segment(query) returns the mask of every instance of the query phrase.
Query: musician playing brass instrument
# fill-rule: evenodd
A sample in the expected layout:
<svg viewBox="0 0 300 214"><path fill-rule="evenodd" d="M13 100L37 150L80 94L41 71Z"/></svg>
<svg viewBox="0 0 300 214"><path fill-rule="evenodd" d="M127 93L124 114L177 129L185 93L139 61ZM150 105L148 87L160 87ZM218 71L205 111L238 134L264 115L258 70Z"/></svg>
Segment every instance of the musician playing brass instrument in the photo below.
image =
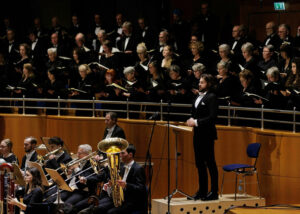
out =
<svg viewBox="0 0 300 214"><path fill-rule="evenodd" d="M145 173L143 168L139 164L134 161L134 157L136 150L133 144L129 144L128 148L121 151L120 154L121 161L123 162L120 171L120 176L123 177L116 181L118 186L122 188L124 195L124 200L119 207L115 207L114 200L116 200L112 198L112 181L105 184L101 193L98 206L93 208L91 207L81 211L80 214L95 213L93 214L120 213L131 213L135 211L141 211L142 214L147 213L147 197L145 181ZM109 140L106 139L102 141Z"/></svg>
<svg viewBox="0 0 300 214"><path fill-rule="evenodd" d="M84 178L90 177L95 174L93 167L91 167L91 163L89 159L97 153L92 153L92 147L87 144L81 144L78 148L77 155L79 160L73 161L68 163L68 184L73 190L72 192L62 191L61 196L62 201L66 204L71 204L73 207L75 213L76 213L77 205L79 206L84 199L88 198L91 193L95 190L94 186L89 186L89 185ZM49 202L56 200L56 196L53 197ZM88 205L87 203L86 205L81 205L86 208Z"/></svg>
<svg viewBox="0 0 300 214"><path fill-rule="evenodd" d="M61 163L65 164L69 163L72 159L68 153L62 149L64 144L63 140L58 137L53 137L49 139L48 143L50 147L50 152L53 152L54 150L55 154L51 154L45 164L45 168L48 168L55 169L59 168ZM58 152L55 152L56 150Z"/></svg>

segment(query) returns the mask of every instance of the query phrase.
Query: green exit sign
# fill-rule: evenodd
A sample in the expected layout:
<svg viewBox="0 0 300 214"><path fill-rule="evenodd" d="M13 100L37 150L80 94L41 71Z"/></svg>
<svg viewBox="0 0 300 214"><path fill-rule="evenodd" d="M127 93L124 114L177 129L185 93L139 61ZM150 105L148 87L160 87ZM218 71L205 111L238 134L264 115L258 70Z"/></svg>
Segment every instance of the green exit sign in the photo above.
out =
<svg viewBox="0 0 300 214"><path fill-rule="evenodd" d="M274 2L274 9L277 10L285 10L285 3L283 2Z"/></svg>

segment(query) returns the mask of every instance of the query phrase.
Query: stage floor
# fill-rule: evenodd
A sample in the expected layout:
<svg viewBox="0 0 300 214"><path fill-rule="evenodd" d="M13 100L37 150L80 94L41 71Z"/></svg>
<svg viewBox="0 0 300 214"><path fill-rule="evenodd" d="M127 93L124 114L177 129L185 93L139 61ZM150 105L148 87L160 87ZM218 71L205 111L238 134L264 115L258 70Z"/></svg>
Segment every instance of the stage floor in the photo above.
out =
<svg viewBox="0 0 300 214"><path fill-rule="evenodd" d="M229 208L233 206L251 206L256 207L261 206L265 206L265 198L260 198L256 196L246 195L237 195L237 200L234 200L234 194L225 194L221 197L219 197L219 200L209 201L204 201L198 200L196 201L192 200L188 200L185 198L172 198L170 204L170 210L171 214L206 214L210 213L218 214L222 214ZM168 205L166 199L152 199L152 214L166 214L168 210Z"/></svg>

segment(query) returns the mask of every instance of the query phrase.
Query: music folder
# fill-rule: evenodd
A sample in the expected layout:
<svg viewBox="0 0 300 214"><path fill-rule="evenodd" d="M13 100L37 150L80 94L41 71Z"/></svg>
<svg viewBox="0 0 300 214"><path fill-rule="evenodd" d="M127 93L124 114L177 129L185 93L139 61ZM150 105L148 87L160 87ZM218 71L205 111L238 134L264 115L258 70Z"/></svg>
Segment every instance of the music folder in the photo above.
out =
<svg viewBox="0 0 300 214"><path fill-rule="evenodd" d="M9 85L7 85L6 89L9 90L13 91L14 90L21 90L25 91L28 89L21 87L16 87Z"/></svg>
<svg viewBox="0 0 300 214"><path fill-rule="evenodd" d="M118 88L126 92L127 92L129 91L125 88L115 83L111 83L113 84L107 85L107 87L112 86L116 88Z"/></svg>
<svg viewBox="0 0 300 214"><path fill-rule="evenodd" d="M20 185L21 186L25 186L25 184L26 184L22 173L19 167L16 163L12 163L12 165L14 168L14 172L13 172L15 179L15 183Z"/></svg>
<svg viewBox="0 0 300 214"><path fill-rule="evenodd" d="M73 190L65 181L57 171L53 169L48 168L44 169L46 170L54 182L57 184L58 188L69 192L72 192Z"/></svg>
<svg viewBox="0 0 300 214"><path fill-rule="evenodd" d="M261 99L263 101L268 102L269 100L259 95L247 92L245 92L244 95L255 98L256 99Z"/></svg>
<svg viewBox="0 0 300 214"><path fill-rule="evenodd" d="M176 126L176 125L169 124L169 127L174 129L172 130L175 131L185 131L192 132L193 131L193 127L183 126L185 125L180 125ZM168 126L168 124L164 124L163 126Z"/></svg>
<svg viewBox="0 0 300 214"><path fill-rule="evenodd" d="M68 88L69 91L76 91L77 92L86 94L88 92L75 88Z"/></svg>
<svg viewBox="0 0 300 214"><path fill-rule="evenodd" d="M46 186L50 186L54 183L48 182L48 180L41 165L38 163L30 161L28 161L28 166L30 167L34 167L38 169L41 175L42 185Z"/></svg>

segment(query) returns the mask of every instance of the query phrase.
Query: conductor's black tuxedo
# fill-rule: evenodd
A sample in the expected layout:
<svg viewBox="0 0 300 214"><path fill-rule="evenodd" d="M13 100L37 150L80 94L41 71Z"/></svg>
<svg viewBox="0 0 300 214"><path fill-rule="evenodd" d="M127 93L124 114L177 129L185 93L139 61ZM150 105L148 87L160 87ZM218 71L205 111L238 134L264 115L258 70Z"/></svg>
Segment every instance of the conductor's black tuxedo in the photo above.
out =
<svg viewBox="0 0 300 214"><path fill-rule="evenodd" d="M193 140L195 156L195 162L198 170L199 182L199 194L203 197L207 196L208 188L208 180L207 167L211 177L211 191L217 194L218 190L218 173L214 155L214 142L217 138L217 133L215 125L215 121L217 117L217 113L218 107L216 95L214 93L207 91L196 107L195 104L198 98L198 96L194 102L192 108L192 113L191 117L197 120L197 126L194 127L194 135Z"/></svg>

